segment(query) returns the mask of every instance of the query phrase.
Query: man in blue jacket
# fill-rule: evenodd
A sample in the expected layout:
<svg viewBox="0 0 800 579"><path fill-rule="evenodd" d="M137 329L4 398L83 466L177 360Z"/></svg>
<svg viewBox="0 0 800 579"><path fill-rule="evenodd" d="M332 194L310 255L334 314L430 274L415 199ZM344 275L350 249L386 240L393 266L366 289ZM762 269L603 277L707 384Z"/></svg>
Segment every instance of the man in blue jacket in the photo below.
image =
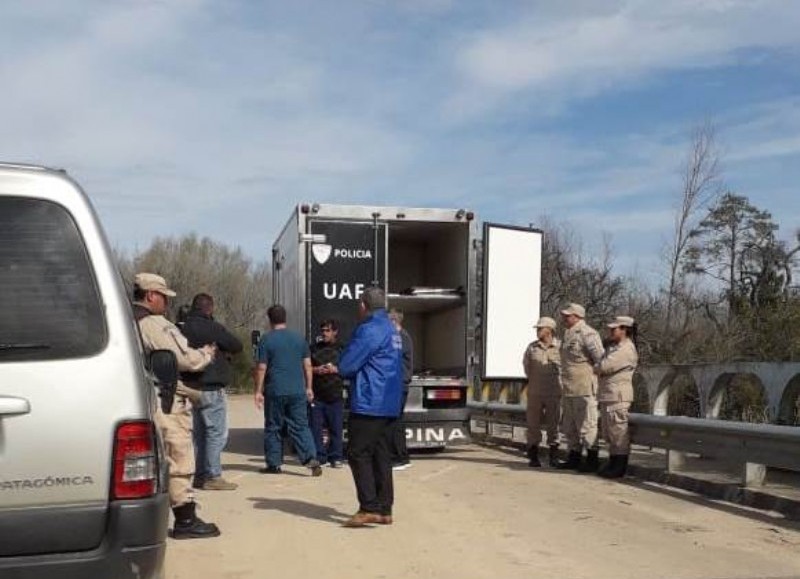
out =
<svg viewBox="0 0 800 579"><path fill-rule="evenodd" d="M332 369L351 381L350 396L350 412L348 420L348 460L355 482L360 510L344 524L349 527L361 527L371 524L391 524L394 499L390 445L394 424L400 415L403 385L402 346L401 337L387 316L385 293L378 288L368 288L362 296L359 305L360 324L355 329L350 342L340 357L338 368Z"/></svg>

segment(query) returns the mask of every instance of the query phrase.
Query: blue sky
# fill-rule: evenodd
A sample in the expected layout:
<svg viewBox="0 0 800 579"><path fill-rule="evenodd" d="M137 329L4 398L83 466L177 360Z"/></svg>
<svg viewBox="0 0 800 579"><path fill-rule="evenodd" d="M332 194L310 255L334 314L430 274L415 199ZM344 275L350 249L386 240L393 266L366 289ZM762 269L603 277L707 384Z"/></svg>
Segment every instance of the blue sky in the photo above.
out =
<svg viewBox="0 0 800 579"><path fill-rule="evenodd" d="M576 1L478 2L439 0L303 2L169 1L5 1L0 9L0 115L0 159L65 167L79 180L94 201L114 245L129 250L144 249L153 237L195 232L238 246L255 259L267 258L269 246L294 205L302 201L470 207L486 220L525 224L547 217L573 225L592 249L606 232L612 235L617 270L658 284L663 250L680 188L680 172L692 127L709 119L716 125L725 185L775 214L787 238L800 227L800 2L772 0Z"/></svg>

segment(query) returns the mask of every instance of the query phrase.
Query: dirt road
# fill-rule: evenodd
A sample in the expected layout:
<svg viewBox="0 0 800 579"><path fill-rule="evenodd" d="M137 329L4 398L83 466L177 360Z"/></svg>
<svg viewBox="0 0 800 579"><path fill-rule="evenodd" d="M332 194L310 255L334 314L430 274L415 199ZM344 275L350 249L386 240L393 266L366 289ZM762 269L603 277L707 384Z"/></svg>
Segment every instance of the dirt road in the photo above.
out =
<svg viewBox="0 0 800 579"><path fill-rule="evenodd" d="M469 446L461 451L415 457L413 468L395 474L396 497L394 526L347 530L340 525L357 507L349 469L326 469L321 478L311 478L305 468L290 462L282 475L261 475L261 419L248 397L231 398L231 441L223 462L227 477L241 485L235 492L198 492L202 517L218 523L224 534L215 540L168 542L167 577L174 579L239 579L269 577L314 579L407 578L637 578L800 578L800 526L782 519L635 481L616 483L589 476L528 469L519 457L497 450Z"/></svg>

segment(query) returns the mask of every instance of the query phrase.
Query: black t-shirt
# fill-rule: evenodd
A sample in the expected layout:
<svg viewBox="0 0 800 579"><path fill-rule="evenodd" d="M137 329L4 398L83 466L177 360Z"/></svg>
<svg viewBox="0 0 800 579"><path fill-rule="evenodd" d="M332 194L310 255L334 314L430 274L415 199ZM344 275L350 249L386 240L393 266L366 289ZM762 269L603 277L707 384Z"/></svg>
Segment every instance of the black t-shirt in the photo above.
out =
<svg viewBox="0 0 800 579"><path fill-rule="evenodd" d="M313 388L315 399L330 403L343 399L343 381L341 376L337 374L331 374L319 375L315 374L313 378ZM338 343L330 344L321 342L311 346L311 358L313 367L321 366L329 363L338 366L340 356L343 349L342 345Z"/></svg>

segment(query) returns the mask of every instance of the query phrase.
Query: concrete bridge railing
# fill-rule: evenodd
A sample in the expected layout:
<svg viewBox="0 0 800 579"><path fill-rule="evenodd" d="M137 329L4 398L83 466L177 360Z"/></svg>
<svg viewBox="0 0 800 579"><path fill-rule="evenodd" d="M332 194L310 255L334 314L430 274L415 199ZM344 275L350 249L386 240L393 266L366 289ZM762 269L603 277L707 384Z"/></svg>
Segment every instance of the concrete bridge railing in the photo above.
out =
<svg viewBox="0 0 800 579"><path fill-rule="evenodd" d="M712 419L719 417L725 396L731 394L738 380L744 379L762 389L766 415L759 421L780 424L796 424L800 415L800 363L741 362L737 363L682 365L652 365L640 367L635 375L636 395L633 411L661 416L668 416L670 397L681 383L694 394L698 407L696 417ZM524 403L526 398L525 384L510 382L495 383L484 383L473 398L480 401Z"/></svg>

